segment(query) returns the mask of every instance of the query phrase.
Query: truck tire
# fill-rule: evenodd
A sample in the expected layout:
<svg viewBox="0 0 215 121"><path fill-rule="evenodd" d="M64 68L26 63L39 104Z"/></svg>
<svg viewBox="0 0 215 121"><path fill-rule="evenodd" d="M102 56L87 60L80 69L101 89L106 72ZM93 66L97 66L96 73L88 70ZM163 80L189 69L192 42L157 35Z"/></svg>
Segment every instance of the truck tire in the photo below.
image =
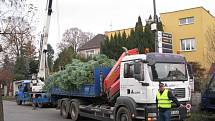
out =
<svg viewBox="0 0 215 121"><path fill-rule="evenodd" d="M39 100L43 97L39 96L38 95L37 100L38 98L37 105L39 108L43 108L44 106L44 104L43 103L39 101Z"/></svg>
<svg viewBox="0 0 215 121"><path fill-rule="evenodd" d="M37 107L38 105L37 104L32 102L32 107Z"/></svg>
<svg viewBox="0 0 215 121"><path fill-rule="evenodd" d="M116 121L132 121L131 115L128 109L124 107L120 107L117 112L116 115Z"/></svg>
<svg viewBox="0 0 215 121"><path fill-rule="evenodd" d="M131 115L129 111L126 107L120 107L117 112L116 115L116 121L132 121L132 119Z"/></svg>
<svg viewBox="0 0 215 121"><path fill-rule="evenodd" d="M61 106L61 110L60 108L62 115L62 116L64 119L68 119L69 117L69 112L67 110L67 105L68 107L67 103L68 105L67 101L63 101Z"/></svg>
<svg viewBox="0 0 215 121"><path fill-rule="evenodd" d="M73 101L70 105L70 114L72 121L77 121L77 120L79 116L79 104L78 103L74 101L74 103Z"/></svg>
<svg viewBox="0 0 215 121"><path fill-rule="evenodd" d="M37 104L39 108L43 108L44 106L44 104L39 102Z"/></svg>

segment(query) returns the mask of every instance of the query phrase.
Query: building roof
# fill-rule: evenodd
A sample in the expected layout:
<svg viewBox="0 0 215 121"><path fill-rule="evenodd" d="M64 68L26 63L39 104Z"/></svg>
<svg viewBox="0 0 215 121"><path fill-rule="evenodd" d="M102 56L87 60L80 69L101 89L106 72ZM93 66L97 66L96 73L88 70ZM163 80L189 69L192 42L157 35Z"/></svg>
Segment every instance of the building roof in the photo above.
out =
<svg viewBox="0 0 215 121"><path fill-rule="evenodd" d="M108 33L121 31L128 30L135 29L135 27L129 27L131 28L118 29L117 30L105 31L105 33Z"/></svg>
<svg viewBox="0 0 215 121"><path fill-rule="evenodd" d="M210 13L208 14L214 18L215 18L215 16L212 15L208 9L207 11L204 7L200 6L201 7L188 8L189 9L178 10L169 12L161 13L159 14L166 14L178 12L190 10L195 9L202 9L208 13Z"/></svg>
<svg viewBox="0 0 215 121"><path fill-rule="evenodd" d="M87 42L82 46L77 50L79 51L91 49L100 48L101 43L104 39L106 37L102 34L99 34L97 35L93 38Z"/></svg>
<svg viewBox="0 0 215 121"><path fill-rule="evenodd" d="M209 71L209 74L215 73L215 63L212 63Z"/></svg>

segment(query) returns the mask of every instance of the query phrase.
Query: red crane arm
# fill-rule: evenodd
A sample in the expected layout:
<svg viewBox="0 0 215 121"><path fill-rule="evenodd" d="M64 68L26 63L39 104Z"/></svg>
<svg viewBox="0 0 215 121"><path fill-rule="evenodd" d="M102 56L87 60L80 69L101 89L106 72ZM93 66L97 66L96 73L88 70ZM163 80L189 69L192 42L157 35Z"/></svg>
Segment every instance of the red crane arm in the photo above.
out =
<svg viewBox="0 0 215 121"><path fill-rule="evenodd" d="M139 53L137 49L130 49L132 50L128 50L127 54L126 52L123 52L121 56L120 56L118 60L111 70L107 76L104 81L104 90L108 97L109 98L111 97L118 92L120 88L119 86L120 82L119 84L120 70L120 66L122 59L127 55L125 54L131 55L135 55Z"/></svg>

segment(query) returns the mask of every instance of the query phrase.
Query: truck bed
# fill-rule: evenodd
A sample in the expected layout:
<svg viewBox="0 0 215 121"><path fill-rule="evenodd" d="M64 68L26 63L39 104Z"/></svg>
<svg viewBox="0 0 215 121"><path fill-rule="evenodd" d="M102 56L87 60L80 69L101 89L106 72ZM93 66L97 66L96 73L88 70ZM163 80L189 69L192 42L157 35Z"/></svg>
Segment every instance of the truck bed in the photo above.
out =
<svg viewBox="0 0 215 121"><path fill-rule="evenodd" d="M103 84L103 81L106 76L107 76L111 69L112 68L100 67L95 69L93 74L94 76L94 82L91 84L84 84L79 87L79 88L71 90L72 91L65 91L59 88L55 87L51 88L50 93L51 95L68 96L85 97L97 97L101 96L103 87L102 88ZM100 73L102 73L102 76L100 76ZM102 78L102 79L99 78L103 77Z"/></svg>

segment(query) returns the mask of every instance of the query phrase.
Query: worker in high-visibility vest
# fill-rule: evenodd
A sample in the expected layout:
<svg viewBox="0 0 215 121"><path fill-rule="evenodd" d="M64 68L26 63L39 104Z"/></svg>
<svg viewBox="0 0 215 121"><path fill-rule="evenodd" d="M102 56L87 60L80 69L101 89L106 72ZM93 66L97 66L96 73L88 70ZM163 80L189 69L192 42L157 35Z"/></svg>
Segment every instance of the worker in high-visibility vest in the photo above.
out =
<svg viewBox="0 0 215 121"><path fill-rule="evenodd" d="M178 107L185 107L181 104L180 103L175 96L173 96L172 92L170 90L166 89L165 90L165 85L163 83L159 83L159 89L156 95L156 101L158 109L158 121L170 121L171 115L171 101L173 101L177 106Z"/></svg>

